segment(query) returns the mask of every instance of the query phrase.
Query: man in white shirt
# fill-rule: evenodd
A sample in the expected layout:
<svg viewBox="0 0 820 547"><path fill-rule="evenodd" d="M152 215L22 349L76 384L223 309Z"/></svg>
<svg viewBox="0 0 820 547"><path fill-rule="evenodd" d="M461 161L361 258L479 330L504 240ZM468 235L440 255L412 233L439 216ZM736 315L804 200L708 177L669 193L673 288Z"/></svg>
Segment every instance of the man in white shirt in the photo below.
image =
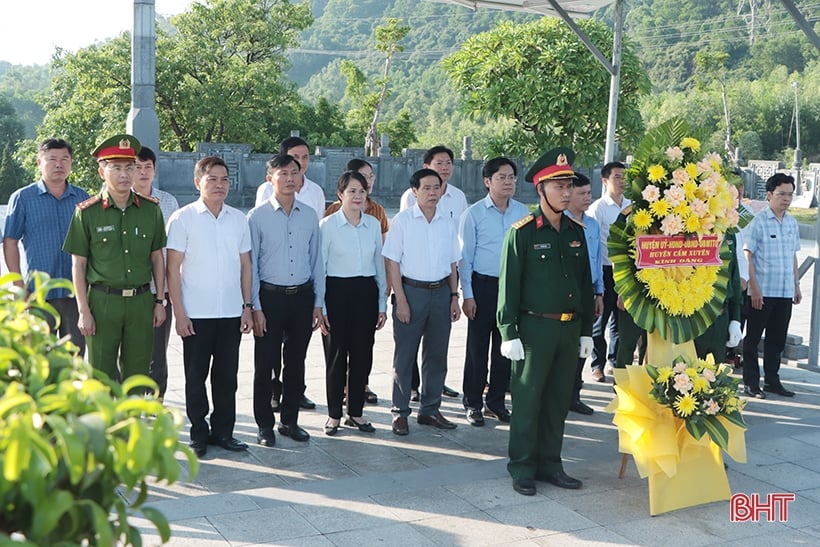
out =
<svg viewBox="0 0 820 547"><path fill-rule="evenodd" d="M201 159L195 166L195 185L200 192L200 199L176 211L168 221L167 276L177 332L183 339L186 411L191 424L190 447L200 457L205 455L208 443L232 451L247 451L247 445L233 437L240 341L242 334L251 332L253 326L251 288L252 281L250 231L245 217L240 211L224 204L230 185L227 166L221 158L212 156ZM206 419L209 407L205 382L210 372L213 406L209 425Z"/></svg>
<svg viewBox="0 0 820 547"><path fill-rule="evenodd" d="M289 155L295 158L301 167L301 183L296 194L296 199L310 206L316 213L318 218L323 218L326 207L326 199L322 187L305 176L310 163L309 145L302 138L293 136L285 139L280 144L279 153ZM266 180L260 184L257 190L255 202L256 207L269 200L273 193L271 184Z"/></svg>
<svg viewBox="0 0 820 547"><path fill-rule="evenodd" d="M312 208L319 219L323 218L326 210L326 201L323 189L316 183L306 177L306 173L310 163L310 151L307 142L299 137L293 136L283 140L280 144L279 155L287 154L291 156L299 163L301 179L294 198ZM256 196L255 208L270 200L273 193L273 185L266 179L258 188ZM273 389L273 397L270 403L274 410L278 412L281 401L281 384L274 378ZM314 409L316 404L303 393L299 406L304 409Z"/></svg>
<svg viewBox="0 0 820 547"><path fill-rule="evenodd" d="M417 420L419 424L433 426L439 429L452 429L457 427L440 413L441 395L447 368L447 354L452 321L460 318L457 266L460 255L455 223L450 221L437 206L441 190L441 178L434 170L423 169L413 173L410 183L418 201L412 208L399 212L393 219L385 241L382 254L387 260L387 274L393 290L393 333L395 346L393 362L394 385L392 398L393 432L397 435L407 435L412 372L421 340L425 338L422 362L423 386Z"/></svg>
<svg viewBox="0 0 820 547"><path fill-rule="evenodd" d="M606 382L604 367L610 368L615 366L618 343L618 318L617 296L614 285L612 263L608 256L607 242L611 225L615 223L620 213L631 204L630 200L624 197L625 177L625 165L619 162L611 162L604 165L601 171L603 190L602 196L591 205L587 214L596 220L600 227L600 239L604 286L603 305L603 313L594 320L593 331L594 350L591 365L593 378L599 382ZM609 330L609 344L608 349L605 335L605 329Z"/></svg>
<svg viewBox="0 0 820 547"><path fill-rule="evenodd" d="M444 216L450 218L457 227L461 216L468 207L465 194L457 187L448 183L452 175L454 154L449 148L442 146L435 146L426 151L423 160L423 168L437 172L442 182L440 199L437 206ZM417 200L412 188L408 188L401 197L400 204L400 211L403 211L415 205ZM419 401L420 376L417 361L413 369L411 401ZM443 395L450 397L458 397L459 393L445 384L443 388Z"/></svg>

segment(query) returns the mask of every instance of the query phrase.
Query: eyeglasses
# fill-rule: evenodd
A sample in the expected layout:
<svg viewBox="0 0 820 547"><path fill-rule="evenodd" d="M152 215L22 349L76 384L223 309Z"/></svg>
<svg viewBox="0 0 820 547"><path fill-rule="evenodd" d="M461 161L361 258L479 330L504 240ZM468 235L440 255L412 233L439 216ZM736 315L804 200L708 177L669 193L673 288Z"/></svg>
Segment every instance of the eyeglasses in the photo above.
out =
<svg viewBox="0 0 820 547"><path fill-rule="evenodd" d="M133 173L136 169L136 165L130 164L132 165L128 165L122 166L124 165L107 164L104 168L118 175L122 173Z"/></svg>
<svg viewBox="0 0 820 547"><path fill-rule="evenodd" d="M517 181L517 177L514 175L496 175L492 177L492 178L497 181L502 182L511 182L515 183Z"/></svg>
<svg viewBox="0 0 820 547"><path fill-rule="evenodd" d="M785 192L779 191L772 193L776 196L781 197L793 198L794 194L794 192Z"/></svg>

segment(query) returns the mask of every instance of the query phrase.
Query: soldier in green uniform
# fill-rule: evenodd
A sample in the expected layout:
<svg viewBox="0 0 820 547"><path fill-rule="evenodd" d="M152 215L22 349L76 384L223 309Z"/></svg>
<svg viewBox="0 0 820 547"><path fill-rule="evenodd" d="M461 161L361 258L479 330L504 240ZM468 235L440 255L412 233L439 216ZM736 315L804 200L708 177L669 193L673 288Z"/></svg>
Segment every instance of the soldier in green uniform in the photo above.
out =
<svg viewBox="0 0 820 547"><path fill-rule="evenodd" d="M534 183L540 199L539 208L535 212L515 223L506 236L502 251L497 320L502 339L501 353L512 360L511 389L514 407L510 426L508 471L512 477L514 490L524 495L536 494L535 480L546 481L562 488L578 489L582 483L564 473L561 458L564 424L572 398L577 357L588 357L592 350L592 331L594 299L586 241L583 226L562 213L569 205L574 174L570 165L575 155L569 148L556 148L542 156L525 176L526 180Z"/></svg>
<svg viewBox="0 0 820 547"><path fill-rule="evenodd" d="M157 199L135 193L132 188L135 171L135 158L140 149L139 141L131 135L116 135L101 143L92 154L98 160L100 176L105 182L100 194L78 204L71 221L63 249L72 255L72 273L79 313L78 325L81 333L86 337L89 361L94 368L103 372L113 379L121 380L135 374L148 374L152 354L153 328L162 324L165 318L165 302L152 294L149 283L153 274L157 295L165 295L164 260L161 249L167 244L163 218Z"/></svg>
<svg viewBox="0 0 820 547"><path fill-rule="evenodd" d="M726 347L735 347L739 344L742 337L740 322L743 301L736 250L737 242L735 233L726 232L724 239L728 244L730 253L729 262L729 280L727 288L727 296L721 315L717 317L709 328L700 336L695 339L696 352L699 358L705 358L708 354L712 354L716 363L726 362Z"/></svg>

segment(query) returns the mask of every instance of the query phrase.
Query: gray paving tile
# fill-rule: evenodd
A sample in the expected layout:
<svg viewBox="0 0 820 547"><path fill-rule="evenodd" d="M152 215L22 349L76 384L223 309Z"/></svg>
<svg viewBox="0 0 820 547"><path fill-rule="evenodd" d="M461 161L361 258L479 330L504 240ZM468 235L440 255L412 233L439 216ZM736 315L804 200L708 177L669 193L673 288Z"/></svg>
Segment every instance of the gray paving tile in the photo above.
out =
<svg viewBox="0 0 820 547"><path fill-rule="evenodd" d="M486 510L498 507L524 504L532 499L514 492L509 475L501 478L480 480L446 486L447 490L482 510Z"/></svg>
<svg viewBox="0 0 820 547"><path fill-rule="evenodd" d="M437 545L503 545L513 541L529 539L531 532L526 528L522 526L507 525L498 521L482 511L477 511L456 516L444 516L434 517L413 522L411 526Z"/></svg>
<svg viewBox="0 0 820 547"><path fill-rule="evenodd" d="M363 530L380 527L402 521L390 509L368 498L358 500L341 500L331 504L292 504L291 507L323 534L346 531Z"/></svg>
<svg viewBox="0 0 820 547"><path fill-rule="evenodd" d="M638 545L662 545L666 547L693 547L714 544L715 540L714 536L696 526L697 522L691 518L682 518L673 512L661 515L609 525L608 528L617 534L625 538L631 543Z"/></svg>
<svg viewBox="0 0 820 547"><path fill-rule="evenodd" d="M554 547L570 547L582 545L587 546L597 546L626 544L630 543L627 539L602 526L583 529L567 532L535 537L531 541L539 545Z"/></svg>
<svg viewBox="0 0 820 547"><path fill-rule="evenodd" d="M169 521L189 520L197 517L248 512L258 510L259 506L248 496L232 493L190 497L179 500L165 500L145 504L161 511Z"/></svg>
<svg viewBox="0 0 820 547"><path fill-rule="evenodd" d="M212 525L205 516L200 518L183 520L171 522L171 541L164 545L171 545L175 547L224 547L230 544ZM143 545L150 547L163 545L157 532L145 519L134 519L133 523L141 530Z"/></svg>
<svg viewBox="0 0 820 547"><path fill-rule="evenodd" d="M781 492L798 492L805 489L811 489L820 487L820 473L805 468L787 461L786 462L764 466L756 466L747 468L743 472L762 481L770 483Z"/></svg>
<svg viewBox="0 0 820 547"><path fill-rule="evenodd" d="M238 545L260 543L277 543L281 541L318 535L319 531L291 507L278 507L280 508L265 509L240 513L215 515L208 519L222 536L229 539L232 545Z"/></svg>
<svg viewBox="0 0 820 547"><path fill-rule="evenodd" d="M397 523L363 530L333 533L325 536L333 545L340 547L358 547L382 544L393 546L410 545L422 547L440 545L432 541L423 535L412 525L405 523Z"/></svg>
<svg viewBox="0 0 820 547"><path fill-rule="evenodd" d="M443 488L430 488L422 490L396 492L371 496L374 500L384 506L389 507L391 512L404 522L411 522L440 515L457 515L475 511L476 507L467 501L442 487Z"/></svg>
<svg viewBox="0 0 820 547"><path fill-rule="evenodd" d="M595 526L595 522L575 511L551 499L538 499L532 502L521 505L500 507L484 510L489 515L503 523L525 528L529 532L527 537L533 537L551 533L562 532L587 528Z"/></svg>

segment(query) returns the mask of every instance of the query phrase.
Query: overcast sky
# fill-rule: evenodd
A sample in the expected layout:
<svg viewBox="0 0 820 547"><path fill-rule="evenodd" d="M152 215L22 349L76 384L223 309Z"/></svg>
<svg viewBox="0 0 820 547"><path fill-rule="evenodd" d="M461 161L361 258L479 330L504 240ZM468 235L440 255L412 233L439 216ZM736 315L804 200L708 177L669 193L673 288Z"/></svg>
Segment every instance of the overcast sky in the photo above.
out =
<svg viewBox="0 0 820 547"><path fill-rule="evenodd" d="M133 0L4 0L0 17L0 60L16 64L47 64L57 46L70 51L119 35L124 30L131 30L133 21ZM193 0L155 0L156 13L166 15L176 14L185 10Z"/></svg>

